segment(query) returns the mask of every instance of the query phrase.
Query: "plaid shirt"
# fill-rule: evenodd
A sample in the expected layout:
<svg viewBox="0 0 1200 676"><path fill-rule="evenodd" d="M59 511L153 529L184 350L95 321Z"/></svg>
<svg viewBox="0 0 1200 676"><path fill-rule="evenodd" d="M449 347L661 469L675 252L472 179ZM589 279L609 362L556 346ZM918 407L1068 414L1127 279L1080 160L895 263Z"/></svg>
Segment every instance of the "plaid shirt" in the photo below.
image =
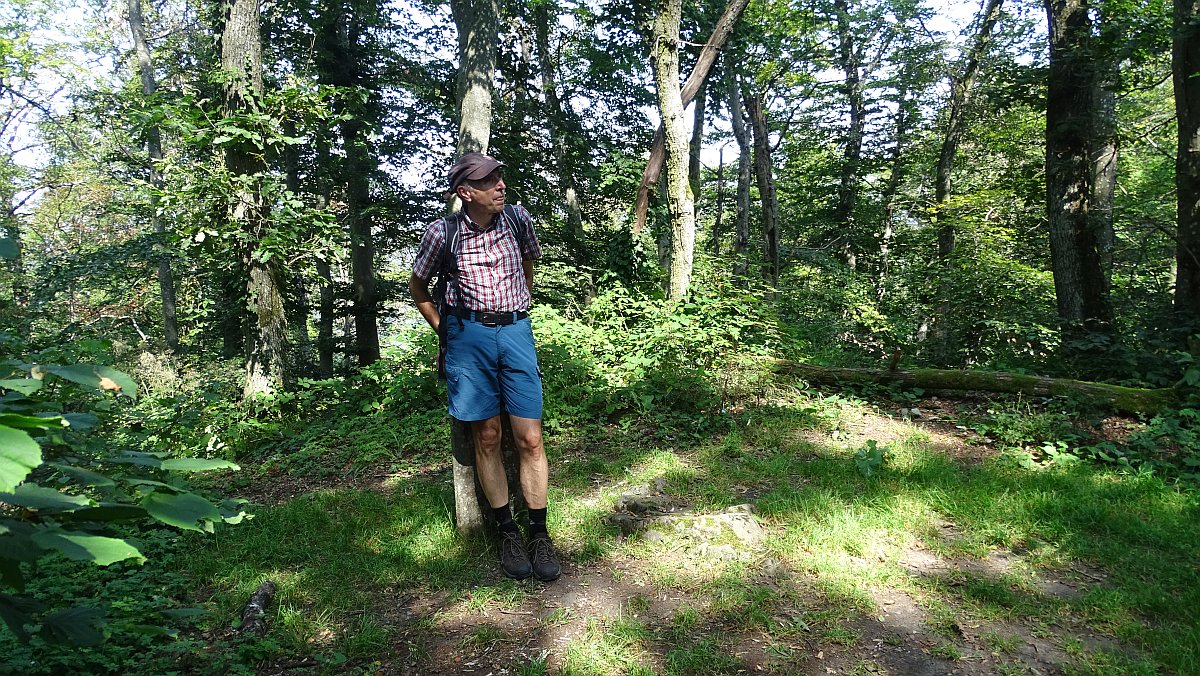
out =
<svg viewBox="0 0 1200 676"><path fill-rule="evenodd" d="M542 254L529 212L519 205L514 205L517 221L498 215L486 229L482 229L470 220L464 211L458 212L462 218L457 232L458 246L458 289L451 283L447 288L447 302L452 306L473 310L506 312L529 310L531 296L524 274L522 261L540 258ZM445 236L443 221L439 219L428 226L422 238L413 267L413 273L420 279L428 280L439 271ZM518 252L518 242L511 227L524 227L523 239L524 251ZM463 299L457 297L457 290L461 290Z"/></svg>

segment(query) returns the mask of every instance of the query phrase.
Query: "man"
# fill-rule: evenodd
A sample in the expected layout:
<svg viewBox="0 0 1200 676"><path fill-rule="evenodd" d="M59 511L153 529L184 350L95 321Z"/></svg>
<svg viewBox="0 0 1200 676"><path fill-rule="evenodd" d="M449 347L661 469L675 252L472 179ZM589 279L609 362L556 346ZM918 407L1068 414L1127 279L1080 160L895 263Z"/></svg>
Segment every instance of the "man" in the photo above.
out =
<svg viewBox="0 0 1200 676"><path fill-rule="evenodd" d="M448 218L458 219L453 242L446 243L447 224L441 219L431 224L424 233L410 279L410 289L420 313L433 329L446 331L445 369L449 395L449 412L455 418L470 423L476 450L475 465L480 484L492 509L499 530L501 567L508 578L523 579L533 576L542 581L555 580L562 572L546 528L548 467L542 436L542 388L528 312L533 275L533 260L542 256L528 212L519 206L505 210L506 186L502 178L503 163L481 153L466 153L448 171L449 188L462 202L462 210ZM520 460L520 481L529 510L529 542L526 546L512 517L501 446L501 411L508 413ZM447 311L443 317L429 294L429 280L441 267L443 251L457 263L457 272L446 286Z"/></svg>

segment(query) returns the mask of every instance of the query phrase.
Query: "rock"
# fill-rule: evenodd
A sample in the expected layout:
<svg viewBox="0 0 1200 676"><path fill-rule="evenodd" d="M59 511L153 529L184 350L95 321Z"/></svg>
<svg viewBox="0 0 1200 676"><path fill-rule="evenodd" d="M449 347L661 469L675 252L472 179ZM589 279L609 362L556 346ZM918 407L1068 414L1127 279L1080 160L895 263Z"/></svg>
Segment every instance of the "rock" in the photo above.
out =
<svg viewBox="0 0 1200 676"><path fill-rule="evenodd" d="M640 536L643 541L654 543L663 541L666 537L664 533L658 530L652 529L648 529Z"/></svg>
<svg viewBox="0 0 1200 676"><path fill-rule="evenodd" d="M917 408L915 407L910 409L910 413L911 417L915 419L922 417L922 412Z"/></svg>

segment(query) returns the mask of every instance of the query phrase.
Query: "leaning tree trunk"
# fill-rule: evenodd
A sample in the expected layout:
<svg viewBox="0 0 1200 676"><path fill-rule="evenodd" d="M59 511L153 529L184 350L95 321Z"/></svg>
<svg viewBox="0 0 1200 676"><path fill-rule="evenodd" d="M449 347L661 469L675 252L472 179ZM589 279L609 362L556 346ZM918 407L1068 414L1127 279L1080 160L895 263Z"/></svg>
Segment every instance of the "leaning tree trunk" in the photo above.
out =
<svg viewBox="0 0 1200 676"><path fill-rule="evenodd" d="M285 347L286 320L276 264L263 260L257 250L269 229L269 208L263 192L262 181L268 170L263 155L251 144L244 141L229 144L226 154L226 166L240 187L234 193L230 210L230 222L238 225L246 235L242 250L242 259L249 272L247 288L256 319L247 353L244 398L285 389L288 372ZM223 13L224 21L220 37L221 66L229 78L223 85L224 111L231 116L257 112L263 91L261 38L259 22L261 10L258 0L226 0Z"/></svg>
<svg viewBox="0 0 1200 676"><path fill-rule="evenodd" d="M701 85L707 78L722 47L736 25L749 0L729 0L727 5L699 56L695 65L680 93L681 106L685 107L691 102ZM652 146L650 155L639 188L635 205L635 218L632 231L635 236L640 233L645 224L649 206L650 192L657 182L663 166L665 155L663 128L660 126Z"/></svg>
<svg viewBox="0 0 1200 676"><path fill-rule="evenodd" d="M1176 0L1174 14L1175 29L1172 52L1175 103L1178 122L1178 146L1176 164L1177 213L1177 278L1174 305L1180 327L1193 333L1200 318L1200 78L1194 77L1200 70L1200 0Z"/></svg>
<svg viewBox="0 0 1200 676"><path fill-rule="evenodd" d="M1070 340L1091 333L1111 333L1113 320L1107 281L1100 255L1100 237L1089 214L1092 186L1091 139L1096 68L1092 53L1092 24L1086 3L1079 0L1050 0L1046 3L1051 47L1047 91L1046 158L1047 206L1052 264L1058 311L1064 338Z"/></svg>
<svg viewBox="0 0 1200 676"><path fill-rule="evenodd" d="M146 40L142 13L141 0L128 0L128 17L137 59L143 94L148 100L154 95L157 85L150 51ZM158 276L163 314L164 338L169 350L176 354L179 350L178 325L176 315L176 297L170 257L165 251L158 259ZM150 202L153 229L160 238L164 236L166 229L158 208L158 191L163 184L159 166L163 159L160 127L153 123L147 130L147 148L150 161L150 175L153 188Z"/></svg>
<svg viewBox="0 0 1200 676"><path fill-rule="evenodd" d="M726 93L733 132L739 149L738 168L738 177L736 193L736 211L734 237L734 276L745 276L748 270L749 228L752 147L749 133L746 128L745 116L741 103L742 94L738 85L736 71L732 56L726 54Z"/></svg>
<svg viewBox="0 0 1200 676"><path fill-rule="evenodd" d="M778 286L780 268L779 249L780 236L779 231L779 211L771 158L771 148L765 98L762 94L754 94L745 97L745 104L752 126L754 147L754 167L762 208L762 229L764 240L764 255L766 263L763 272L764 279L773 287Z"/></svg>
<svg viewBox="0 0 1200 676"><path fill-rule="evenodd" d="M652 58L658 102L664 132L667 178L666 187L671 229L671 259L668 294L671 299L678 300L686 296L692 271L695 234L695 215L687 175L688 144L683 106L679 88L679 31L681 19L681 0L660 0L653 30L653 45Z"/></svg>

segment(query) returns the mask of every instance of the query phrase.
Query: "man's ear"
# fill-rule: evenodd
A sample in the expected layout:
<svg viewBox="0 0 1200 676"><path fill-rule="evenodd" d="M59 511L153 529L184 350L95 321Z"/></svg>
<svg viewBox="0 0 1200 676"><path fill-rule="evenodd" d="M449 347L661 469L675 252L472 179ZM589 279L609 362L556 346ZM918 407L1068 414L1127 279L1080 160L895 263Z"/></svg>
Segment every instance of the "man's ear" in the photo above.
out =
<svg viewBox="0 0 1200 676"><path fill-rule="evenodd" d="M463 185L459 185L456 189L456 193L460 199L464 202L469 202L473 201L471 194L467 187Z"/></svg>

